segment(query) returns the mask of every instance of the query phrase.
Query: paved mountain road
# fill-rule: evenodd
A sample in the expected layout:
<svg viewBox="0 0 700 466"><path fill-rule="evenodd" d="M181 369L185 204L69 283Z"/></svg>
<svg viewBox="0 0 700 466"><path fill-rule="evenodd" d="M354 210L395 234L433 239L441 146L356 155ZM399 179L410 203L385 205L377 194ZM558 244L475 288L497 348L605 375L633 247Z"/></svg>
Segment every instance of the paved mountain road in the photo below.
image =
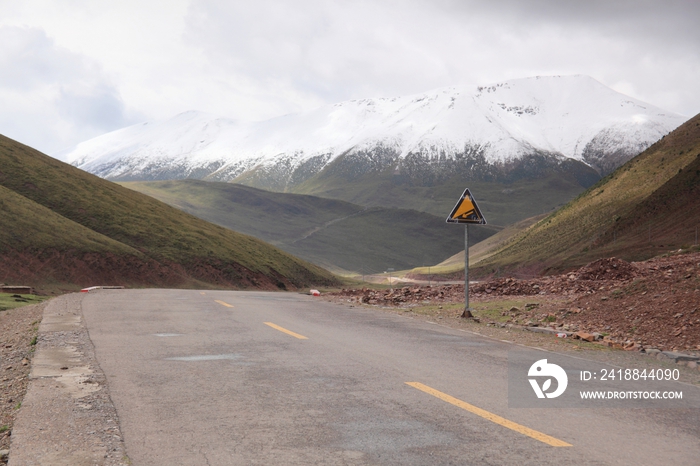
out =
<svg viewBox="0 0 700 466"><path fill-rule="evenodd" d="M102 290L82 298L82 311L100 365L106 376L119 417L127 451L134 465L239 465L378 464L403 465L462 464L697 464L700 453L697 411L598 409L510 409L507 404L507 353L514 345L376 310L347 307L292 293L159 290ZM501 417L499 424L459 407L461 401ZM570 446L556 447L521 432L518 425ZM432 389L446 395L443 399L427 392Z"/></svg>

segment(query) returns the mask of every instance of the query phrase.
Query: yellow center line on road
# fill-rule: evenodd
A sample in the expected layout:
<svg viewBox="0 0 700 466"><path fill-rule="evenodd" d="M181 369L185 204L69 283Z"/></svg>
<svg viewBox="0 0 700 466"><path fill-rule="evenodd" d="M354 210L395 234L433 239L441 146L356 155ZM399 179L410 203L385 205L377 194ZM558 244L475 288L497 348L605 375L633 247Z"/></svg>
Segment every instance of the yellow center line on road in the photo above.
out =
<svg viewBox="0 0 700 466"><path fill-rule="evenodd" d="M406 384L417 389L436 397L442 400L479 416L490 421L535 439L551 446L560 447L568 447L573 446L568 443L511 421L470 404L427 386L418 382L406 382Z"/></svg>
<svg viewBox="0 0 700 466"><path fill-rule="evenodd" d="M223 301L217 300L214 301L219 304L229 308L233 308L234 306Z"/></svg>
<svg viewBox="0 0 700 466"><path fill-rule="evenodd" d="M275 329L292 336L299 339L308 339L307 337L296 333L279 326L273 323L269 322L265 322L263 323Z"/></svg>

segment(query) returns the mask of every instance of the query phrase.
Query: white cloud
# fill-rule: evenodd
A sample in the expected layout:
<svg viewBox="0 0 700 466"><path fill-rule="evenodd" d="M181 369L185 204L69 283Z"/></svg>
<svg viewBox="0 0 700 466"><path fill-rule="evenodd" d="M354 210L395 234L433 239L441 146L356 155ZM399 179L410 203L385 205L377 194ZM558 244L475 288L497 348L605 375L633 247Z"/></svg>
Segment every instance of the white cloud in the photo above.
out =
<svg viewBox="0 0 700 466"><path fill-rule="evenodd" d="M58 46L40 29L26 27L0 26L0 67L3 71L0 75L0 100L3 104L0 113L0 132L7 136L32 145L41 150L50 151L57 150L80 139L97 135L133 122L126 115L125 108L117 89L106 80L98 64L85 57Z"/></svg>
<svg viewBox="0 0 700 466"><path fill-rule="evenodd" d="M536 0L525 2L518 0L470 1L466 0L282 1L165 0L102 2L91 0L29 0L14 2L0 0L0 132L49 152L140 119L165 118L191 108L245 120L262 119L347 99L408 94L448 85L481 84L534 75L587 74L616 89L669 110L692 116L700 111L700 31L693 22L700 14L700 2L629 0L608 1Z"/></svg>
<svg viewBox="0 0 700 466"><path fill-rule="evenodd" d="M663 101L651 102L661 106L673 104L672 110L685 113L697 112L700 108L697 85L690 85L678 76L668 76L664 69L677 69L680 74L697 73L694 65L700 60L695 40L697 33L683 31L674 21L692 27L689 16L674 10L667 12L658 4L655 11L638 2L573 2L559 1L431 2L421 1L341 2L265 0L251 3L196 0L190 6L185 37L190 45L198 47L209 64L221 74L252 80L266 95L278 95L282 102L312 105L318 100L329 102L351 98L410 93L453 84L482 83L532 75L557 74L589 74L608 84L624 81L636 82L640 95L667 96Z"/></svg>

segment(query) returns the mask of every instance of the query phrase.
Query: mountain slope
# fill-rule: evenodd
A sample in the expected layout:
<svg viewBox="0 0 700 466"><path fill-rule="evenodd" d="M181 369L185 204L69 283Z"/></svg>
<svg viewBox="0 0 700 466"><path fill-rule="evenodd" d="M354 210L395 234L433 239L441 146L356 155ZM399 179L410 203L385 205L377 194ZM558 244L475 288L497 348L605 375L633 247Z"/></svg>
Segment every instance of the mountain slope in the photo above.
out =
<svg viewBox="0 0 700 466"><path fill-rule="evenodd" d="M133 248L100 234L57 214L51 210L0 185L0 283L28 284L46 289L81 287L96 283L140 285L171 286L188 279L186 272L171 265L165 266Z"/></svg>
<svg viewBox="0 0 700 466"><path fill-rule="evenodd" d="M631 259L644 259L657 254L661 250L668 250L680 248L687 248L691 245L698 245L700 224L700 149L696 146L696 157L677 174L649 196L624 218L619 219L613 231L606 232L600 243L614 249L615 253Z"/></svg>
<svg viewBox="0 0 700 466"><path fill-rule="evenodd" d="M537 176L515 180L477 180L458 175L431 186L420 186L401 178L390 169L356 178L349 178L334 172L333 167L328 169L295 188L296 192L334 199L339 199L366 206L378 206L419 210L440 217L446 217L466 187L472 192L489 224L503 227L526 218L553 211L575 197L596 181L597 177L580 181L569 170L545 169Z"/></svg>
<svg viewBox="0 0 700 466"><path fill-rule="evenodd" d="M517 168L521 160L536 156L552 167L566 158L584 162L604 173L619 165L683 122L685 118L620 94L585 76L527 78L488 86L440 89L412 96L358 100L339 103L297 115L289 115L257 123L242 123L196 112L188 112L163 122L148 122L110 133L80 144L56 155L79 167L103 177L116 180L152 180L198 178L238 182L272 190L287 191L307 180L341 158L355 175L391 167L410 179L431 185L455 174L455 169L476 179L502 178Z"/></svg>
<svg viewBox="0 0 700 466"><path fill-rule="evenodd" d="M498 270L524 268L532 270L561 269L582 265L594 259L614 255L629 259L643 259L673 248L694 243L695 229L700 223L700 203L698 193L700 142L700 114L682 125L564 207L527 230L511 243L478 264L482 274Z"/></svg>
<svg viewBox="0 0 700 466"><path fill-rule="evenodd" d="M303 195L270 192L237 184L191 180L152 182L126 182L121 185L151 196L206 220L269 242L290 253L330 269L360 272L380 272L388 268L403 269L439 261L459 250L463 243L462 229L446 224L444 218L413 210L369 208L341 201ZM496 231L493 227L486 226L474 234L474 242L483 239Z"/></svg>
<svg viewBox="0 0 700 466"><path fill-rule="evenodd" d="M258 240L203 221L151 198L106 181L63 163L10 139L0 136L0 185L64 218L112 240L108 246L116 248L114 253L134 257L134 252L143 256L143 263L157 263L165 279L155 283L145 274L140 282L145 285L156 284L182 285L202 282L219 286L258 287L299 287L315 282L334 282L333 277L324 270L295 258ZM14 243L3 245L3 250L21 254L43 253L40 245L24 244L21 249ZM3 229L20 232L17 218L2 218ZM77 249L80 254L91 251L82 246ZM113 242L122 243L118 248ZM68 250L65 244L60 250Z"/></svg>
<svg viewBox="0 0 700 466"><path fill-rule="evenodd" d="M3 227L0 231L0 253L11 249L49 249L53 248L72 249L88 252L108 252L138 256L143 255L137 250L87 228L55 213L51 210L16 193L0 185L0 209Z"/></svg>

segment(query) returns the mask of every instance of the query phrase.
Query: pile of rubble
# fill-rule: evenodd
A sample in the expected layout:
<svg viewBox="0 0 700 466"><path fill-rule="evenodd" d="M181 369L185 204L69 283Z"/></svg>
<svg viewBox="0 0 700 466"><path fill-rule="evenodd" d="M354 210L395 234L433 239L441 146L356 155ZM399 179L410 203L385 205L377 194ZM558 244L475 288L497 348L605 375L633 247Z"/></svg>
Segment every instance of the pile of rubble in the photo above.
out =
<svg viewBox="0 0 700 466"><path fill-rule="evenodd" d="M567 274L526 280L513 278L498 278L470 285L470 295L476 297L499 296L525 296L555 294L593 294L600 290L601 286L612 283L626 282L647 275L642 268L617 258L610 258L596 261L578 270ZM358 289L343 289L339 294L343 296L354 297L356 301L366 304L384 304L421 303L436 300L454 301L455 297L458 301L464 297L464 285L444 285L442 286L414 286L380 291L366 288Z"/></svg>
<svg viewBox="0 0 700 466"><path fill-rule="evenodd" d="M525 280L512 278L498 278L470 285L470 296L477 302L487 302L503 296L528 296L541 303L522 309L512 308L497 325L514 325L546 329L555 333L568 332L574 337L578 331L588 335L601 335L594 339L623 349L700 350L700 253L671 255L637 263L630 263L617 258L601 259L569 273ZM345 289L335 295L337 299L369 305L410 307L420 305L463 302L464 296L464 285L447 285L443 286L414 286L391 290Z"/></svg>
<svg viewBox="0 0 700 466"><path fill-rule="evenodd" d="M633 264L617 258L613 258L601 259L591 263L573 273L567 275L568 280L630 280L641 274L641 270Z"/></svg>
<svg viewBox="0 0 700 466"><path fill-rule="evenodd" d="M398 305L408 303L427 303L435 301L442 302L456 302L459 298L464 299L464 285L447 285L445 286L419 286L398 288L391 290L375 290L366 288L358 289L343 290L335 295L347 297L352 301L363 304L378 305Z"/></svg>
<svg viewBox="0 0 700 466"><path fill-rule="evenodd" d="M477 296L484 295L534 295L546 292L540 284L531 280L520 280L512 278L504 278L490 281L482 284L470 285L470 292Z"/></svg>

